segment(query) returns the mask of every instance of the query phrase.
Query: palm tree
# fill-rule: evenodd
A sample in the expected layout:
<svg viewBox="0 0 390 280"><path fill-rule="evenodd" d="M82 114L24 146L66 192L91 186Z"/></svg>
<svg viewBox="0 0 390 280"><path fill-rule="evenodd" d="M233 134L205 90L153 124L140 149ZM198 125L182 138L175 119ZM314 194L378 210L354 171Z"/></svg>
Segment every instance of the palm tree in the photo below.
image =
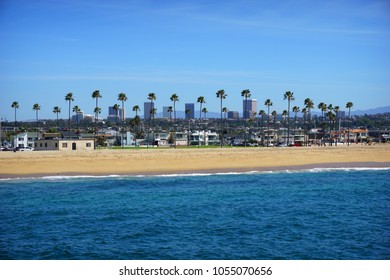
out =
<svg viewBox="0 0 390 280"><path fill-rule="evenodd" d="M294 119L294 135L296 134L297 120L297 113L300 112L300 108L298 106L294 106L292 110L294 113L295 114Z"/></svg>
<svg viewBox="0 0 390 280"><path fill-rule="evenodd" d="M167 111L169 114L169 119L171 123L172 121L172 117L173 107L171 106L169 106L167 110Z"/></svg>
<svg viewBox="0 0 390 280"><path fill-rule="evenodd" d="M15 116L14 130L16 130L16 119L17 121L16 114L17 110L19 107L19 103L16 101L14 101L11 106L11 108L14 108L15 114L14 112Z"/></svg>
<svg viewBox="0 0 390 280"><path fill-rule="evenodd" d="M188 108L186 108L185 111L186 119L188 119L188 126L187 141L187 146L190 146L190 120L191 110Z"/></svg>
<svg viewBox="0 0 390 280"><path fill-rule="evenodd" d="M98 119L101 112L101 108L99 108L98 103L98 99L102 97L99 90L95 90L92 94L92 98L95 99L96 99L96 105L94 110L95 116L95 132L94 130L95 137L95 141L94 148L96 148L96 143L97 125Z"/></svg>
<svg viewBox="0 0 390 280"><path fill-rule="evenodd" d="M95 90L92 94L92 98L95 99L96 99L96 104L95 108L98 108L98 99L101 98L102 98L102 97L99 90ZM95 112L95 124L96 126L99 115L100 112Z"/></svg>
<svg viewBox="0 0 390 280"><path fill-rule="evenodd" d="M227 95L223 89L222 90L218 90L216 93L216 97L220 99L220 109L221 115L220 120L221 124L220 139L221 149L223 146L223 116L222 118L223 110L223 99L226 99Z"/></svg>
<svg viewBox="0 0 390 280"><path fill-rule="evenodd" d="M204 115L204 119L208 118L206 116L206 115L208 112L207 108L204 107L202 110L202 112Z"/></svg>
<svg viewBox="0 0 390 280"><path fill-rule="evenodd" d="M287 121L287 118L288 114L287 110L283 110L282 114L282 118L286 124Z"/></svg>
<svg viewBox="0 0 390 280"><path fill-rule="evenodd" d="M227 114L229 111L227 107L223 107L222 110L222 111L224 114L224 118L226 121L227 115Z"/></svg>
<svg viewBox="0 0 390 280"><path fill-rule="evenodd" d="M75 112L76 116L77 126L77 130L79 134L79 113L81 112L81 108L80 110L79 106L75 105L73 108L73 112Z"/></svg>
<svg viewBox="0 0 390 280"><path fill-rule="evenodd" d="M130 126L132 122L135 125L133 126L135 131L134 136L134 145L136 146L137 131L139 130L140 126L140 120L138 115L138 111L140 111L140 109L139 105L134 105L132 109L136 114L135 118L133 120L130 124Z"/></svg>
<svg viewBox="0 0 390 280"><path fill-rule="evenodd" d="M246 89L241 92L241 96L245 98L244 109L243 116L245 123L244 141L244 145L246 148L246 129L247 123L246 123L249 116L248 112L247 111L247 99L251 96L250 91L249 89Z"/></svg>
<svg viewBox="0 0 390 280"><path fill-rule="evenodd" d="M288 103L288 111L287 109L288 116L287 120L288 132L287 146L289 145L290 137L290 105L291 101L294 101L295 99L293 95L294 93L290 91L287 91L284 95L284 100L287 99Z"/></svg>
<svg viewBox="0 0 390 280"><path fill-rule="evenodd" d="M33 106L33 110L37 111L36 112L36 121L37 131L38 129L38 112L41 108L39 104L37 103L36 102Z"/></svg>
<svg viewBox="0 0 390 280"><path fill-rule="evenodd" d="M261 126L264 126L264 117L266 113L264 110L260 110L258 113L259 116L261 116Z"/></svg>
<svg viewBox="0 0 390 280"><path fill-rule="evenodd" d="M350 116L351 108L353 107L353 103L351 102L347 102L346 107L348 110L349 108L348 117L348 147L350 143L350 124L351 120Z"/></svg>
<svg viewBox="0 0 390 280"><path fill-rule="evenodd" d="M95 115L99 115L101 112L101 108L99 107L95 107L94 110Z"/></svg>
<svg viewBox="0 0 390 280"><path fill-rule="evenodd" d="M329 142L332 147L332 123L333 125L336 119L336 115L330 110L327 114L329 121L330 125L329 126Z"/></svg>
<svg viewBox="0 0 390 280"><path fill-rule="evenodd" d="M125 93L120 93L118 96L118 101L121 101L122 103L122 113L123 111L122 118L122 122L125 123L125 109L124 102L126 102L128 98L127 97Z"/></svg>
<svg viewBox="0 0 390 280"><path fill-rule="evenodd" d="M119 112L118 114L120 107L120 105L118 104L114 104L113 107L114 112L115 110L116 120L116 126L118 126L118 120Z"/></svg>
<svg viewBox="0 0 390 280"><path fill-rule="evenodd" d="M270 99L267 99L264 104L266 107L267 105L268 110L268 114L267 125L268 134L267 139L267 147L269 147L269 143L270 131L270 108L273 104Z"/></svg>
<svg viewBox="0 0 390 280"><path fill-rule="evenodd" d="M245 98L245 104L244 108L243 117L244 119L248 119L249 116L247 112L247 100L250 96L251 98L250 90L248 89L246 89L241 92L241 96Z"/></svg>
<svg viewBox="0 0 390 280"><path fill-rule="evenodd" d="M307 107L304 108L300 111L303 113L303 117L304 133L304 144L306 147L307 141L306 142L307 127L307 123L306 119L308 111Z"/></svg>
<svg viewBox="0 0 390 280"><path fill-rule="evenodd" d="M205 102L206 103L204 96L199 96L197 100L197 103L201 104L200 105L199 115L200 125L201 127L202 119L201 115L202 113L202 106ZM198 148L200 145L200 130L199 128L198 139Z"/></svg>
<svg viewBox="0 0 390 280"><path fill-rule="evenodd" d="M61 114L61 108L59 106L55 106L53 109L53 113L57 114L56 115L57 123L57 132L59 129L59 123L58 118L59 120L58 116L60 112Z"/></svg>
<svg viewBox="0 0 390 280"><path fill-rule="evenodd" d="M176 149L176 109L175 105L179 100L179 98L177 94L175 93L171 95L170 99L173 103L174 119L174 126L173 124L174 128L173 135L174 146Z"/></svg>
<svg viewBox="0 0 390 280"><path fill-rule="evenodd" d="M177 101L178 103L179 99L179 98L177 94L175 92L170 98L170 99L173 103L174 117L174 122L176 122L176 109L175 105Z"/></svg>
<svg viewBox="0 0 390 280"><path fill-rule="evenodd" d="M139 105L134 105L136 106L133 106L132 110L136 112L136 116L138 116L138 111L140 111L140 109Z"/></svg>
<svg viewBox="0 0 390 280"><path fill-rule="evenodd" d="M314 107L314 103L310 98L306 98L304 101L305 108L307 109L308 119L308 121L307 121L310 126L311 123L311 109L315 108ZM306 131L306 135L307 134L308 129L307 124L306 122L305 133ZM306 145L307 145L307 141L306 141ZM305 135L305 140L306 138L306 136ZM303 113L303 110L302 111Z"/></svg>
<svg viewBox="0 0 390 280"><path fill-rule="evenodd" d="M314 107L314 104L312 100L310 98L306 98L304 101L304 104L308 111L307 112L309 116L309 123L311 120L311 109L315 108Z"/></svg>
<svg viewBox="0 0 390 280"><path fill-rule="evenodd" d="M335 106L333 110L334 110L336 117L336 128L338 132L340 131L340 115L339 117L340 113L339 115L340 108L339 106ZM337 140L336 142L336 147L337 145ZM338 119L338 123L337 121ZM339 133L337 134L339 135Z"/></svg>
<svg viewBox="0 0 390 280"><path fill-rule="evenodd" d="M325 113L327 110L327 106L324 102L320 102L317 107L321 110L322 116L321 118L322 122L322 126L325 130L326 124Z"/></svg>
<svg viewBox="0 0 390 280"><path fill-rule="evenodd" d="M152 114L155 112L154 107L154 102L156 99L156 94L154 93L149 93L147 99L150 100L150 104L151 104L150 108L150 112L148 113L150 113L149 124L149 130L152 126L151 127L152 121ZM153 143L154 141L154 131L153 129L152 139L153 137ZM149 137L149 132L148 134L148 139ZM149 142L149 139L148 140Z"/></svg>
<svg viewBox="0 0 390 280"><path fill-rule="evenodd" d="M95 115L99 115L101 112L101 108L99 107L95 107L94 110Z"/></svg>
<svg viewBox="0 0 390 280"><path fill-rule="evenodd" d="M260 117L261 115L261 126L262 136L261 134L262 138L262 145L264 145L264 141L265 135L264 130L265 132L264 127L264 117L266 114L267 113L263 110L260 110L258 114L259 114Z"/></svg>
<svg viewBox="0 0 390 280"><path fill-rule="evenodd" d="M69 93L65 96L65 100L68 101L69 107L69 115L68 124L69 138L70 140L71 126L71 102L74 101L73 97L73 93Z"/></svg>
<svg viewBox="0 0 390 280"><path fill-rule="evenodd" d="M276 131L276 119L278 115L276 111L274 109L274 112L273 110L271 114L273 117L274 131Z"/></svg>
<svg viewBox="0 0 390 280"><path fill-rule="evenodd" d="M155 116L157 113L157 108L152 108L151 111L152 117L154 122Z"/></svg>
<svg viewBox="0 0 390 280"><path fill-rule="evenodd" d="M197 103L200 103L200 115L199 119L200 121L202 120L201 116L202 108L203 104L206 103L204 96L199 96L197 99Z"/></svg>
<svg viewBox="0 0 390 280"><path fill-rule="evenodd" d="M124 102L126 102L128 98L127 97L125 93L120 93L118 96L118 101L121 101L122 103L122 124L125 125L125 109ZM121 145L123 150L123 136L124 128L121 129L122 133L122 139L121 141L122 145Z"/></svg>

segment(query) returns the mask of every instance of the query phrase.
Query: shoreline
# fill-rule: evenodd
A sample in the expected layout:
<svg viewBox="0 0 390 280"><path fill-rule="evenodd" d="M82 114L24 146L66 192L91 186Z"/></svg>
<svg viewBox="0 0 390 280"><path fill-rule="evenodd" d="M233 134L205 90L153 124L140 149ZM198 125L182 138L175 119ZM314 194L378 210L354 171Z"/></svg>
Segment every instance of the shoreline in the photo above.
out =
<svg viewBox="0 0 390 280"><path fill-rule="evenodd" d="M359 145L346 147L342 146L325 147L253 148L175 149L121 150L101 150L74 152L48 151L40 152L0 152L0 178L25 178L53 176L107 176L112 175L127 176L150 176L154 175L193 174L197 173L204 174L258 172L293 170L301 170L317 168L390 168L390 144L374 146Z"/></svg>
<svg viewBox="0 0 390 280"><path fill-rule="evenodd" d="M244 174L255 173L290 172L297 172L301 171L303 172L317 169L322 170L330 169L334 170L353 169L359 170L360 169L365 169L369 170L382 169L390 170L390 163L378 162L352 162L348 163L335 163L319 164L317 165L313 164L289 166L280 166L267 168L253 169L249 169L245 168L241 169L221 169L199 170L160 173L161 172L133 173L114 174L108 173L107 174L101 173L66 173L54 174L50 173L34 174L0 174L0 180L17 179L41 179L51 177L55 178L68 177L94 177L98 178L100 177L105 178L110 177L137 177L170 176L191 176L214 175Z"/></svg>

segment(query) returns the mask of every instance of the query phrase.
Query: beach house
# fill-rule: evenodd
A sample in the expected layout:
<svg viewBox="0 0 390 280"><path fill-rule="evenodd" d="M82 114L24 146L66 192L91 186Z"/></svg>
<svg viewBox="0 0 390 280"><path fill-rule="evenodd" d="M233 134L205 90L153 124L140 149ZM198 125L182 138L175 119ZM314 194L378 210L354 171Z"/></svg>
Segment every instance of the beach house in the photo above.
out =
<svg viewBox="0 0 390 280"><path fill-rule="evenodd" d="M16 134L13 139L13 146L16 148L24 147L28 147L33 148L34 146L34 142L39 139L39 138L41 134L40 132L23 132Z"/></svg>
<svg viewBox="0 0 390 280"><path fill-rule="evenodd" d="M41 138L35 141L34 146L35 151L44 151L57 150L66 151L87 150L94 150L94 139L89 138L71 139L63 139L62 134L58 133L44 133Z"/></svg>

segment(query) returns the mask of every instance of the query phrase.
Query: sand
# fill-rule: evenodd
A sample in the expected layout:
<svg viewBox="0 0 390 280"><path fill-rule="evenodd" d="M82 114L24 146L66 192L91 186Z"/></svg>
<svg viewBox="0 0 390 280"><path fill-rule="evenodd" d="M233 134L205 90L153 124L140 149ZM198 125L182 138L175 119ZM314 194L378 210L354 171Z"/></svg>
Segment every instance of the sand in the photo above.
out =
<svg viewBox="0 0 390 280"><path fill-rule="evenodd" d="M0 178L54 175L100 175L127 174L131 175L154 174L194 173L205 172L224 172L266 170L287 169L301 169L317 167L390 167L390 144L365 145L359 144L352 144L351 146L313 147L273 147L233 148L183 149L163 148L144 149L77 151L48 151L0 152Z"/></svg>

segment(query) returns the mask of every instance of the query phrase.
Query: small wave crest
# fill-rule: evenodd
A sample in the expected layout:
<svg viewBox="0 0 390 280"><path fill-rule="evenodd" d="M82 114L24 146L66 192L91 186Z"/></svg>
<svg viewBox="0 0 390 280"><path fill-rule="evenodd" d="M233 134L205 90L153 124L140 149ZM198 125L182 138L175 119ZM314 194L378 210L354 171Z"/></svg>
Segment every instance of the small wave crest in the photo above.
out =
<svg viewBox="0 0 390 280"><path fill-rule="evenodd" d="M390 171L390 167L319 167L317 168L288 169L268 170L259 170L241 171L219 172L205 172L183 173L161 174L154 174L126 175L121 175L117 174L107 175L57 175L37 177L26 177L4 178L0 178L0 182L14 181L23 180L41 180L56 181L60 180L91 179L107 179L144 178L161 178L184 177L198 177L213 176L240 175L263 174L275 174L298 173L313 173L336 172L370 171Z"/></svg>

